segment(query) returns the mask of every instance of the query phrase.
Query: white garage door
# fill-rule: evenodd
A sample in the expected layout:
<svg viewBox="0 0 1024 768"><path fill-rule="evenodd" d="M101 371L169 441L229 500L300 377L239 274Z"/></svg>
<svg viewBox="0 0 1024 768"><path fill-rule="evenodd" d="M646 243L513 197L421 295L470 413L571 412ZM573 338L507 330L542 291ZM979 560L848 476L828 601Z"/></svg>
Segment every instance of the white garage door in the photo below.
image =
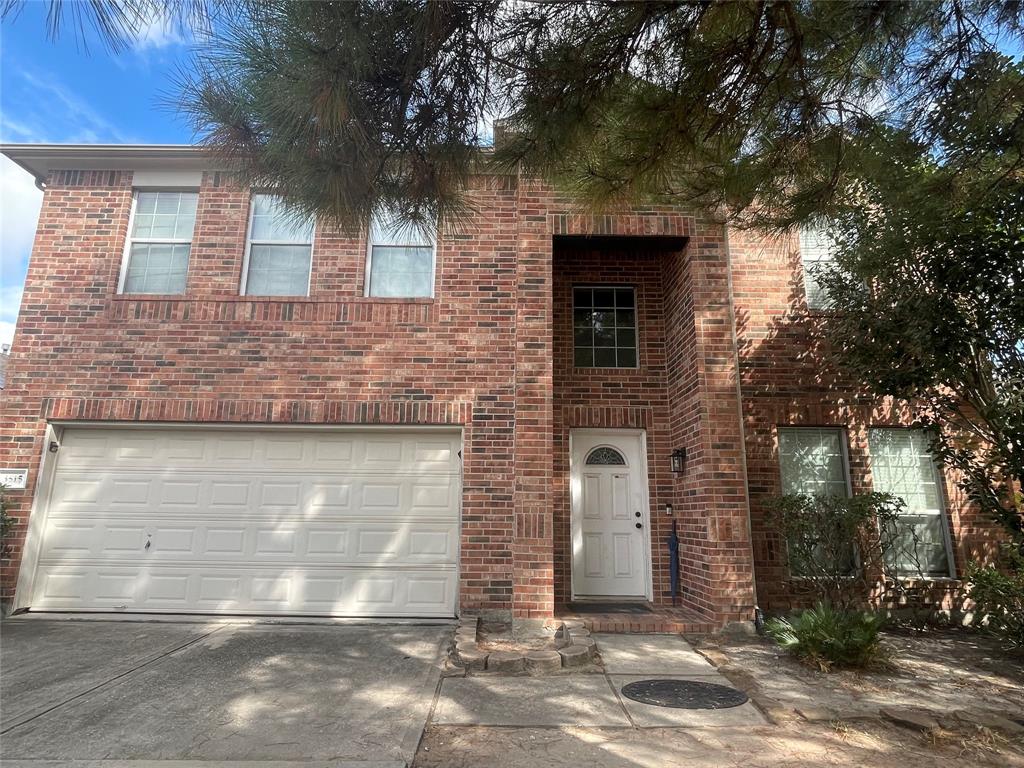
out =
<svg viewBox="0 0 1024 768"><path fill-rule="evenodd" d="M61 439L30 607L39 610L300 614L344 616L454 616L456 599L460 485L459 438L458 433L385 430L359 432L68 428Z"/></svg>

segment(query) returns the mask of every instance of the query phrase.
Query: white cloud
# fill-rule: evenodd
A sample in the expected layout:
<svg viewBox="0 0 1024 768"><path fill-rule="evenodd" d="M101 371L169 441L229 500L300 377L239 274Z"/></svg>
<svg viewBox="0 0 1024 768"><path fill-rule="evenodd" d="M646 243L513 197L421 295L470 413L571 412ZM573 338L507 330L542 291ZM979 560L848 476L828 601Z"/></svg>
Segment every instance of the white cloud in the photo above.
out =
<svg viewBox="0 0 1024 768"><path fill-rule="evenodd" d="M158 13L140 29L137 37L132 46L135 51L140 52L187 44L189 40L182 32L180 25L176 24L167 13Z"/></svg>

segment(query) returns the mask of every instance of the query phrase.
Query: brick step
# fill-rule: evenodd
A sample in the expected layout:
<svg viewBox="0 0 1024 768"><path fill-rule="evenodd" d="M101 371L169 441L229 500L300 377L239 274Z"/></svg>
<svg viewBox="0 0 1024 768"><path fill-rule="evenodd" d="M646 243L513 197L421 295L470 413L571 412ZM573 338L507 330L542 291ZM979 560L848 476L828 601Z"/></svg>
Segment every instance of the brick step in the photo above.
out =
<svg viewBox="0 0 1024 768"><path fill-rule="evenodd" d="M577 613L563 606L561 610L557 609L554 621L578 620L592 633L610 633L625 634L632 633L705 635L714 633L718 628L716 624L696 614L676 608L667 608L653 607L652 612L643 614L610 611L599 613Z"/></svg>

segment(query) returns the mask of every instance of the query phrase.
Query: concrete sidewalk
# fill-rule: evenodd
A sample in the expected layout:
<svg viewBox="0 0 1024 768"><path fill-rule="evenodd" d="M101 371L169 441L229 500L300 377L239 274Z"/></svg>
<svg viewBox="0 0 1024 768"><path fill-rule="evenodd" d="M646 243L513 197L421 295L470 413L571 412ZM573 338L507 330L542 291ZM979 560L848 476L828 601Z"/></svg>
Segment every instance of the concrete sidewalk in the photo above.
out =
<svg viewBox="0 0 1024 768"><path fill-rule="evenodd" d="M713 710L680 709L643 704L621 696L622 687L631 682L648 679L686 679L732 686L708 661L697 653L678 635L594 635L605 669L605 674L569 675L546 677L504 677L485 675L444 679L432 720L433 724L505 727L564 727L568 726L657 728L663 727L702 728L764 725L768 722L750 701L733 708Z"/></svg>

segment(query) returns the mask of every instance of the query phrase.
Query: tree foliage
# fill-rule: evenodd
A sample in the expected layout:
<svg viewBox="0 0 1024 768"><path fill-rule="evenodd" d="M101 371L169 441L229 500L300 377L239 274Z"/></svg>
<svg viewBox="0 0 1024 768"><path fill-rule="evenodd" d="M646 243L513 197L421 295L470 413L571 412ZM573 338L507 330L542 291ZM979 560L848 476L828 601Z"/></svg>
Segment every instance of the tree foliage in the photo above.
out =
<svg viewBox="0 0 1024 768"><path fill-rule="evenodd" d="M522 168L560 183L595 211L642 199L699 205L733 214L747 210L755 222L779 226L833 211L886 131L902 132L920 144L932 144L952 114L936 115L934 106L958 91L960 108L982 119L993 105L976 98L971 72L998 51L1024 47L1024 5L1018 0L893 1L697 0L550 3L521 0L348 0L337 2L186 0L49 0L49 28L94 26L111 47L122 47L158 15L200 30L194 70L181 74L179 98L201 141L240 171L246 181L279 189L301 210L354 227L381 205L419 224L436 216L456 220L467 212L465 181L483 159L495 119L505 140L486 159L501 168ZM4 15L18 14L25 0L0 0ZM956 165L972 165L970 154L945 158Z"/></svg>
<svg viewBox="0 0 1024 768"><path fill-rule="evenodd" d="M892 131L880 138L869 161L859 170L847 204L830 221L836 245L836 262L817 277L827 290L833 311L823 325L835 365L849 372L873 392L912 406L922 426L934 428L941 457L961 472L963 488L974 502L1005 526L1017 543L1024 546L1019 490L1024 479L1024 174L1020 150L1024 143L1024 68L994 56L980 59L932 113L937 140L926 146L905 132ZM984 117L963 107L964 99L985 104Z"/></svg>
<svg viewBox="0 0 1024 768"><path fill-rule="evenodd" d="M778 532L783 542L783 560L790 577L788 588L797 596L808 596L817 602L831 605L842 611L850 611L872 604L886 605L900 600L907 579L922 574L917 552L918 540L912 527L902 526L900 517L905 505L898 497L882 493L868 493L850 497L828 496L787 495L771 499L767 506L767 518L772 530Z"/></svg>
<svg viewBox="0 0 1024 768"><path fill-rule="evenodd" d="M464 181L484 159L479 151L490 143L489 123L496 118L504 139L486 159L501 168L524 168L570 189L583 204L597 210L639 200L684 203L735 212L756 210L758 222L781 225L827 211L848 192L851 175L881 129L907 130L917 142L928 143L938 128L930 108L959 86L976 60L1022 38L1022 4L982 0L934 2L595 2L561 3L398 0L304 3L270 0L246 7L217 30L198 57L196 71L182 79L182 101L203 143L229 161L249 182L272 182L301 209L353 226L378 204L398 209L406 219L457 219L467 211Z"/></svg>

